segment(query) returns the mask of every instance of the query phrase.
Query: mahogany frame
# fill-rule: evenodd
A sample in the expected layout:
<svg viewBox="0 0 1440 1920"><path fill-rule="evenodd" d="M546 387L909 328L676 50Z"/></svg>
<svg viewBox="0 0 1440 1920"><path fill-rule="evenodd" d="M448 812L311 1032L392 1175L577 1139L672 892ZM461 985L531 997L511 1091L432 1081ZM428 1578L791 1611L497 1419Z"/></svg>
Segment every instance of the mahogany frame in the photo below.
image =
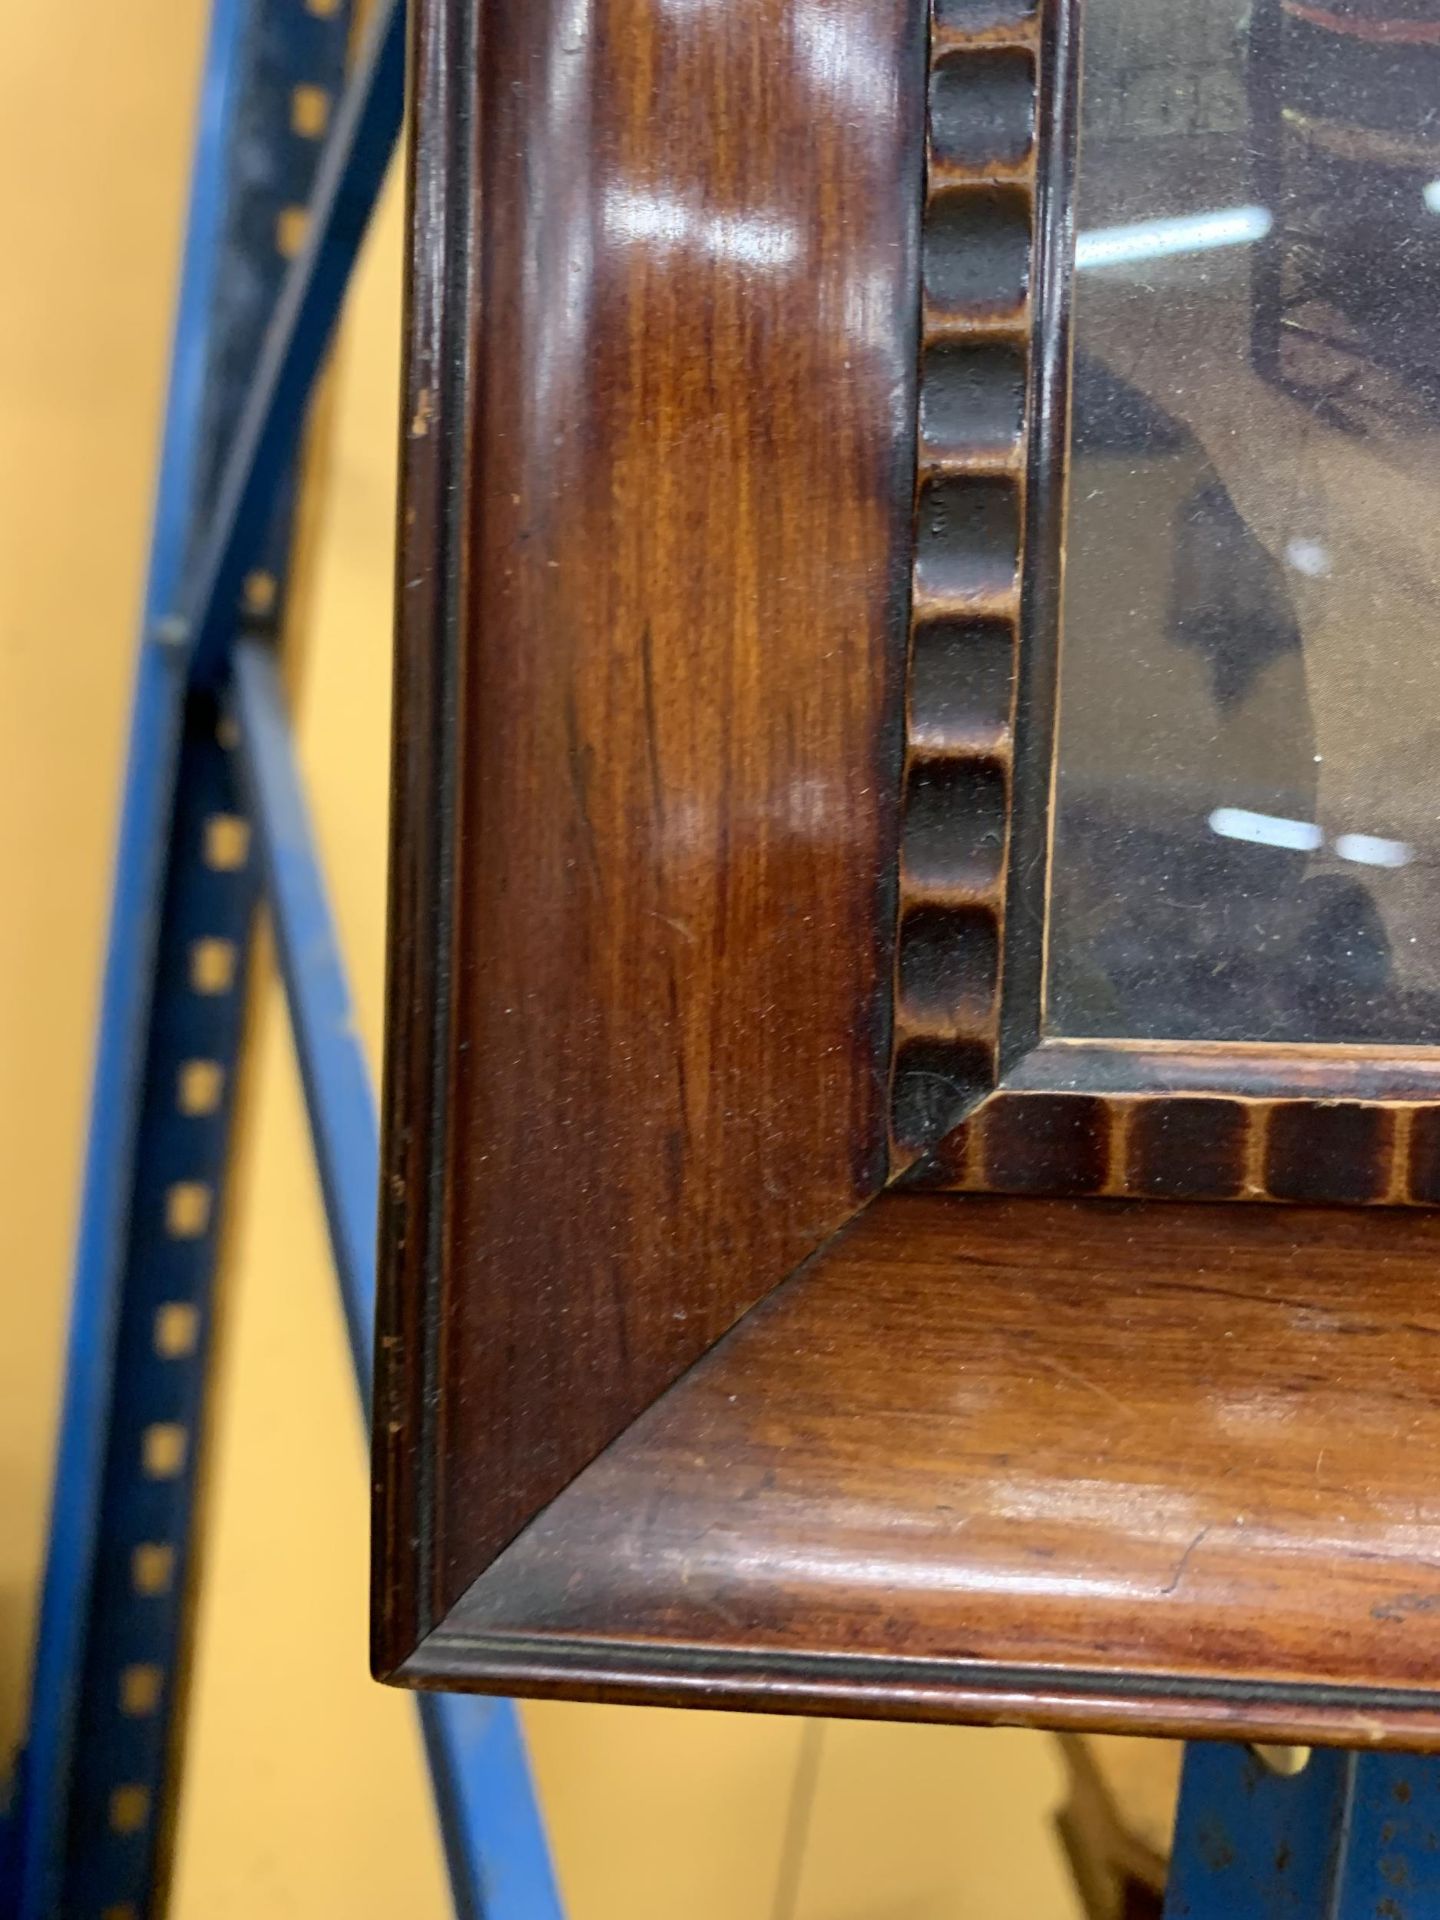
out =
<svg viewBox="0 0 1440 1920"><path fill-rule="evenodd" d="M686 1554L724 1513L666 1507L682 1462L704 1458L746 1520L732 1553L753 1574L801 1511L829 1552L851 1547L855 1379L819 1354L797 1394L834 1442L793 1445L810 1493L786 1508L774 1468L731 1487L731 1466L764 1455L777 1323L799 1353L859 1270L880 1315L869 1331L912 1416L945 1425L943 1378L908 1364L917 1265L951 1239L1000 1326L1008 1249L1060 1215L915 1189L1105 1198L1424 1203L1440 1200L1440 1061L1426 1051L1041 1041L1039 914L1052 743L1068 360L1064 290L1077 71L1071 0L932 0L927 34L884 0L841 0L836 16L867 29L901 112L869 175L823 144L812 160L817 208L843 182L845 274L912 291L844 401L879 418L884 381L908 378L909 429L853 444L856 495L822 518L812 443L854 424L816 415L843 368L819 346L800 375L709 267L720 383L728 350L770 396L791 503L777 528L736 535L779 550L713 618L734 652L737 709L782 746L688 740L688 798L732 864L698 874L672 860L673 717L694 702L684 658L685 554L648 523L619 606L647 614L637 662L606 663L592 572L628 533L612 518L629 428L657 431L656 491L692 457L669 429L690 403L689 374L631 418L623 384L671 267L616 268L619 386L599 338L570 485L577 510L550 523L503 476L528 472L534 409L508 392L501 350L550 270L538 236L549 166L591 209L608 203L588 170L602 139L583 119L527 121L523 75L541 98L555 0L512 12L473 0L422 0L416 9L385 1154L375 1445L375 1671L399 1683L731 1706L1440 1745L1440 1712L1411 1639L1399 1654L1361 1542L1335 1584L1357 1620L1343 1679L1330 1683L1300 1602L1276 1639L1262 1623L1293 1541L1225 1589L1237 1623L1229 1649L1187 1666L1185 1626L1154 1628L1154 1658L1084 1659L1042 1606L963 1651L934 1651L792 1569L784 1597L751 1578L739 1617L690 1589ZM1277 1310L1302 1237L1326 1237L1325 1213L1216 1208L1174 1234L1219 1236ZM796 871L754 827L805 786L797 767L825 786L833 811L800 868L818 938L793 938ZM642 107L669 70L645 0L599 0L610 32L594 60L644 70ZM1084 1289L1152 1285L1134 1266L1135 1214L1086 1214ZM750 454L722 446L696 484L712 531L750 497ZM1124 1543L1154 1457L1116 1431L1114 1540ZM933 1282L944 1309L925 1337L958 1368L976 1336L963 1291ZM1430 1216L1390 1216L1386 1255L1410 1285L1433 1251ZM798 152L786 80L744 133L759 155ZM753 1054L745 1119L705 1113L686 1071L730 1083ZM812 546L837 580L831 606L817 570L805 619L773 620ZM1161 1623L1217 1518L1202 1525L1153 1594ZM719 35L717 90L749 71L736 8ZM670 1002L648 1024L625 983L654 967ZM1440 1576L1411 1573L1405 1618L1440 1609ZM843 592L867 606L871 643L845 651ZM1430 1334L1398 1295L1377 1316L1404 1341ZM839 720L816 709L807 675L832 660ZM965 1572L947 1540L935 1544L930 1599ZM1351 1346L1336 1340L1322 1358L1344 1390ZM915 493L896 520L897 458L909 462ZM540 1039L505 1039L521 997ZM1206 1490L1217 1512L1236 1495L1222 1466ZM771 29L786 0L753 0ZM1040 1364L1073 1372L1063 1345Z"/></svg>
<svg viewBox="0 0 1440 1920"><path fill-rule="evenodd" d="M1051 854L1048 831L1056 734L1068 423L1072 174L1079 59L1075 8L1051 5L1027 22L964 33L938 15L931 42L931 89L948 76L991 94L987 127L1043 126L1044 142L956 156L933 136L928 154L917 502L897 964L892 1163L908 1186L1003 1193L1435 1205L1440 1199L1440 1053L1435 1048L1058 1039L1042 1034L1043 949ZM958 299L935 292L973 248L978 213L1000 207L1029 237L1029 281L1006 290L969 277ZM966 362L972 427L963 439L926 430L943 406L948 360ZM1025 405L1007 418L1002 384L1013 364ZM1029 75L1029 102L1004 97L1020 75ZM948 496L950 525L937 525L936 496Z"/></svg>

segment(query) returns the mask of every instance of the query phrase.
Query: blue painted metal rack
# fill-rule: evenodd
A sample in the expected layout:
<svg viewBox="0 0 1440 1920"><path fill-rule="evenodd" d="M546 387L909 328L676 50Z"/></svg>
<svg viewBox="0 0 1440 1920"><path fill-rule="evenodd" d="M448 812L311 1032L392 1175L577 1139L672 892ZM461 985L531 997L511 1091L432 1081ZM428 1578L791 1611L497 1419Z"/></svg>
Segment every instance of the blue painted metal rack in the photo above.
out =
<svg viewBox="0 0 1440 1920"><path fill-rule="evenodd" d="M4 1828L2 1910L20 1920L139 1920L162 1907L177 1775L192 1512L250 927L260 899L270 905L291 1006L362 1403L369 1399L378 1147L373 1091L352 1032L346 983L306 816L273 654L284 599L295 464L305 412L402 119L405 27L404 0L375 0L356 42L349 0L214 0L133 712L98 1047L49 1547L33 1673L30 1723ZM492 1920L559 1920L560 1909L512 1705L434 1696L418 1702L457 1913Z"/></svg>
<svg viewBox="0 0 1440 1920"><path fill-rule="evenodd" d="M274 919L362 1402L369 1395L378 1150L375 1110L293 754L272 644L283 606L294 466L304 414L401 121L404 0L377 0L345 80L351 0L214 0L118 850L48 1560L35 1659L29 1732L2 1837L0 1912L19 1920L139 1920L160 1910L174 1797L191 1521L249 929L260 899ZM1214 1745L1189 1750L1176 1832L1166 1920L1350 1920L1440 1915L1440 1762L1318 1751L1301 1774L1282 1778L1246 1747ZM418 1701L457 1913L492 1920L561 1920L514 1709L507 1703L428 1695Z"/></svg>
<svg viewBox="0 0 1440 1920"><path fill-rule="evenodd" d="M1440 1765L1434 1758L1316 1749L1298 1774L1277 1773L1253 1750L1232 1745L1194 1743L1187 1751L1165 1907L1165 1920L1434 1920L1440 1913Z"/></svg>

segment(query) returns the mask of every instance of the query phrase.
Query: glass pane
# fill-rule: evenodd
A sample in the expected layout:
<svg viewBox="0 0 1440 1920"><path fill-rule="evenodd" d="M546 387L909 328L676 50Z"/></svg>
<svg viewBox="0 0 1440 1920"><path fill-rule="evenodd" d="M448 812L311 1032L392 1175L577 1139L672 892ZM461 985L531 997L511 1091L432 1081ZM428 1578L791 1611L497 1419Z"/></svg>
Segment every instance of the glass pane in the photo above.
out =
<svg viewBox="0 0 1440 1920"><path fill-rule="evenodd" d="M1440 384L1440 0L1255 0L1085 0L1072 437L1046 1025L1053 1034L1235 1040L1431 1042L1440 1030Z"/></svg>

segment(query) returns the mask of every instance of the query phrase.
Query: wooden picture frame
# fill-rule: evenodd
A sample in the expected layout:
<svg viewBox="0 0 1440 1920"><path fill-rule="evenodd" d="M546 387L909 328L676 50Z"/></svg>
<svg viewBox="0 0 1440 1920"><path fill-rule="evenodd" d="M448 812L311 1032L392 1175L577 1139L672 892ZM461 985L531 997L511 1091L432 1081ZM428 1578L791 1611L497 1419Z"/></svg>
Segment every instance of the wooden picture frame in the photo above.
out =
<svg viewBox="0 0 1440 1920"><path fill-rule="evenodd" d="M1427 1409L1437 1220L1422 1210L1226 1202L1428 1203L1440 1196L1440 1057L1427 1050L1046 1041L1038 1017L1066 452L1067 280L1077 61L1071 0L837 0L678 8L653 0L419 2L416 13L380 1351L376 1401L375 1668L401 1683L771 1708L1440 1746L1432 1669L1440 1577L1416 1542L1434 1520L1440 1420ZM1216 1406L1275 1410L1264 1444L1236 1441Z"/></svg>

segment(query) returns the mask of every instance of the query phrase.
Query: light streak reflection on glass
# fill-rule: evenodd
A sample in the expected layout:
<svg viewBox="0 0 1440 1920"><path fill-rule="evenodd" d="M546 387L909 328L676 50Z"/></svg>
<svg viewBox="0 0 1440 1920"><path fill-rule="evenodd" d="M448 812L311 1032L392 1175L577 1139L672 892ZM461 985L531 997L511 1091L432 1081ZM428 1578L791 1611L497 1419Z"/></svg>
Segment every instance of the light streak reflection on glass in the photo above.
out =
<svg viewBox="0 0 1440 1920"><path fill-rule="evenodd" d="M1120 266L1167 257L1248 244L1265 237L1273 223L1271 212L1259 206L1243 206L1188 216L1160 218L1078 234L1076 242L1076 269L1081 270Z"/></svg>
<svg viewBox="0 0 1440 1920"><path fill-rule="evenodd" d="M1318 824L1255 812L1247 809L1226 806L1215 808L1208 817L1209 828L1220 837L1301 852L1317 852L1325 843L1325 833ZM1344 832L1333 838L1333 850L1340 859L1357 864L1394 869L1406 866L1415 858L1415 848L1408 842L1362 832Z"/></svg>
<svg viewBox="0 0 1440 1920"><path fill-rule="evenodd" d="M1323 830L1317 824L1264 814L1241 808L1224 806L1215 808L1209 816L1209 825L1217 835L1224 838L1300 851L1316 851L1324 844Z"/></svg>
<svg viewBox="0 0 1440 1920"><path fill-rule="evenodd" d="M1357 863L1387 868L1399 868L1409 864L1414 857L1414 848L1407 843L1383 837L1360 833L1346 833L1337 837L1334 843L1334 850L1340 858Z"/></svg>

